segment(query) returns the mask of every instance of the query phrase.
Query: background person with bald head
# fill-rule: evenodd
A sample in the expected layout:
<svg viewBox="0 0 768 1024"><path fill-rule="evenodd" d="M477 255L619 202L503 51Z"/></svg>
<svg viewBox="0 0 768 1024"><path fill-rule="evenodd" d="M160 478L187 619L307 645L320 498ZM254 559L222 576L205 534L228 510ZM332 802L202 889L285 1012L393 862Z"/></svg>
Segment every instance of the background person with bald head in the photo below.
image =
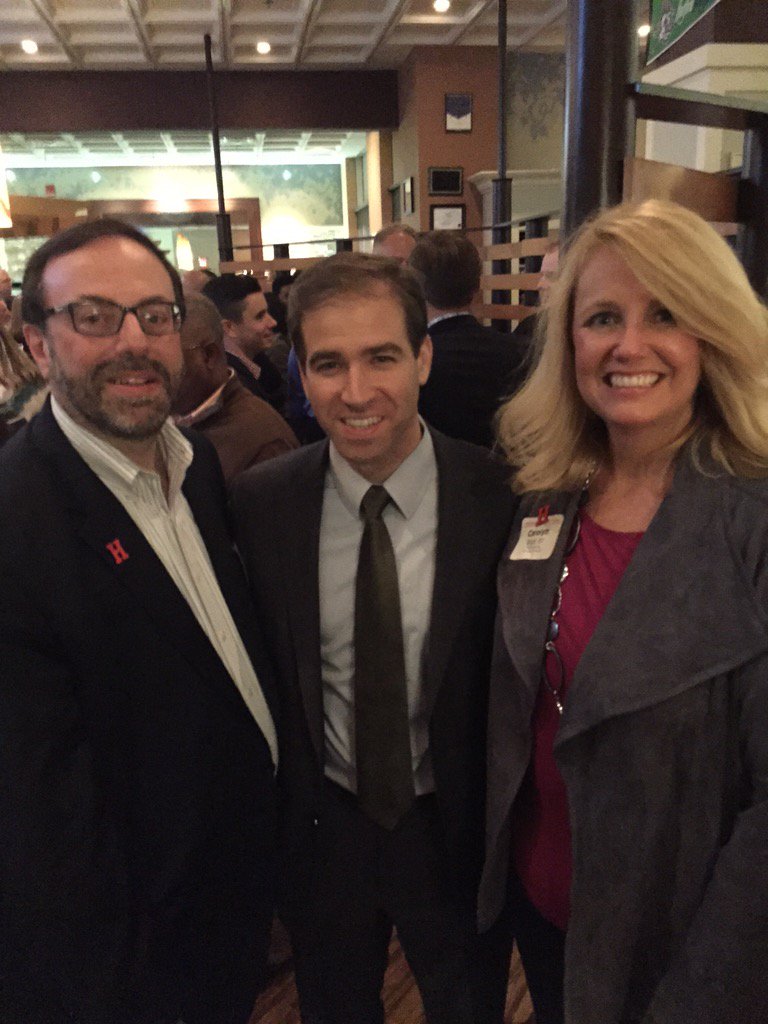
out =
<svg viewBox="0 0 768 1024"><path fill-rule="evenodd" d="M187 314L181 332L184 369L174 405L177 423L193 428L207 436L216 449L227 481L250 466L298 447L298 441L285 420L265 401L248 392L226 360L221 319L215 305L203 295L190 293L186 296Z"/></svg>
<svg viewBox="0 0 768 1024"><path fill-rule="evenodd" d="M379 230L374 237L372 250L374 254L394 259L401 264L407 263L416 243L418 236L415 230L407 224L399 223L393 223Z"/></svg>

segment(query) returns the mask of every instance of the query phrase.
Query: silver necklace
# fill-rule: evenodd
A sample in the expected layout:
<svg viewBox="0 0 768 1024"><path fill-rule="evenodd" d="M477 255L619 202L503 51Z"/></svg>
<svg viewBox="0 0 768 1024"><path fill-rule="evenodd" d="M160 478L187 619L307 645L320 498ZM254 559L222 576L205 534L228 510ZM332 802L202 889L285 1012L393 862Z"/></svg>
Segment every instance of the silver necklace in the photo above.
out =
<svg viewBox="0 0 768 1024"><path fill-rule="evenodd" d="M565 709L561 698L565 681L565 668L561 657L554 643L559 635L559 626L557 616L561 610L563 594L562 587L569 575L567 560L577 545L581 531L581 511L588 499L588 489L594 470L590 471L584 483L564 555L564 559L548 624L540 679L553 699L558 713L561 717ZM555 662L558 677L556 685L550 681L547 671L547 654L552 654Z"/></svg>

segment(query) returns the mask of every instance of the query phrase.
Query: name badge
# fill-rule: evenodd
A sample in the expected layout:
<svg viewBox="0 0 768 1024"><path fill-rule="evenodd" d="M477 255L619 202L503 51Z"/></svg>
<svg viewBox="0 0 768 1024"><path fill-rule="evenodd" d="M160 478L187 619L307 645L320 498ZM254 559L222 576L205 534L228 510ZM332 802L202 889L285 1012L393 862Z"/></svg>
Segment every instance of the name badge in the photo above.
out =
<svg viewBox="0 0 768 1024"><path fill-rule="evenodd" d="M540 513L539 517L527 517L523 519L520 536L514 548L509 556L509 560L544 560L549 558L553 552L565 517L560 514L543 517Z"/></svg>

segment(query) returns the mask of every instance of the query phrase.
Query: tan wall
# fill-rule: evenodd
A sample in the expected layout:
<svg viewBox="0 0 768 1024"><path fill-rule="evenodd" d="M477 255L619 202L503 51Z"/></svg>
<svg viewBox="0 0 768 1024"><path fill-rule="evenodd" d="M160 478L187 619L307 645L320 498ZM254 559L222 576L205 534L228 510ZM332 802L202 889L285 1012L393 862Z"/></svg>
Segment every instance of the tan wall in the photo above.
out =
<svg viewBox="0 0 768 1024"><path fill-rule="evenodd" d="M416 216L408 219L423 231L429 229L429 204L465 203L467 228L481 227L482 217L480 197L466 179L475 172L495 167L497 160L497 94L496 77L497 57L494 47L415 47L400 74L400 97L401 125L395 134L393 147L394 181L401 181L408 176L414 176L416 188ZM445 132L444 95L453 92L473 95L473 125L470 133ZM430 166L445 167L462 167L464 174L464 194L456 197L428 197L427 175Z"/></svg>
<svg viewBox="0 0 768 1024"><path fill-rule="evenodd" d="M401 219L417 230L420 226L419 209L423 199L419 177L419 154L418 109L414 68L413 63L408 63L401 70L399 77L399 95L400 125L392 137L393 183L401 183L408 178L413 178L416 192L414 213ZM385 219L389 220L389 207Z"/></svg>

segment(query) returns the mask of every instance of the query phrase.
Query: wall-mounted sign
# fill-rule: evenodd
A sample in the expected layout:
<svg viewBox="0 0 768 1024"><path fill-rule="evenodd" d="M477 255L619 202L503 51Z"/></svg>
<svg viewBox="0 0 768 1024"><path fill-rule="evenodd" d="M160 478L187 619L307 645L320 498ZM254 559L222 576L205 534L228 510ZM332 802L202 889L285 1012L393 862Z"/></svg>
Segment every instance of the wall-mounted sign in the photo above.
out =
<svg viewBox="0 0 768 1024"><path fill-rule="evenodd" d="M647 63L651 62L667 49L719 2L719 0L652 0L651 15L651 32L648 40Z"/></svg>

